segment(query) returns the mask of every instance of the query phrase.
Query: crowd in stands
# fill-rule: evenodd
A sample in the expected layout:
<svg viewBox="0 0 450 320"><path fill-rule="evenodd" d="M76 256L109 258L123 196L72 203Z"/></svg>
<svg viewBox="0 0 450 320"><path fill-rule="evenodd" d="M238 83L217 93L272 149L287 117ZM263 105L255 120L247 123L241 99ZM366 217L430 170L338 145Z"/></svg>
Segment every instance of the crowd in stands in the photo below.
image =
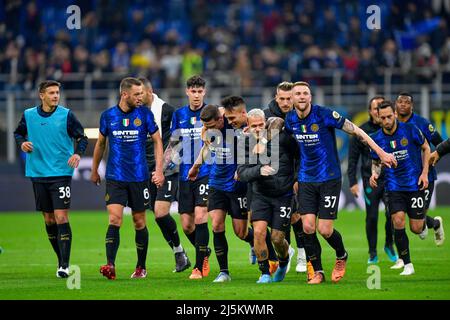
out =
<svg viewBox="0 0 450 320"><path fill-rule="evenodd" d="M96 77L106 73L129 74L149 77L155 87L181 87L188 76L210 72L230 74L237 79L242 87L273 86L282 81L302 79L320 85L328 84L326 78L320 77L322 70L342 70L344 84L362 85L383 83L386 68L400 70L394 81L398 82L415 80L431 84L439 70L450 70L450 0L384 1L355 0L293 1L271 0L170 0L162 1L128 0L62 0L56 1L34 0L0 0L0 60L0 74L9 74L8 80L26 90L34 89L37 82L45 78L61 80L70 73L89 73ZM67 13L67 7L76 4L81 10L80 29L69 30L66 23L71 13ZM369 29L367 21L374 12L367 12L367 8L374 3L380 7L380 29ZM444 75L450 83L450 77L447 71Z"/></svg>

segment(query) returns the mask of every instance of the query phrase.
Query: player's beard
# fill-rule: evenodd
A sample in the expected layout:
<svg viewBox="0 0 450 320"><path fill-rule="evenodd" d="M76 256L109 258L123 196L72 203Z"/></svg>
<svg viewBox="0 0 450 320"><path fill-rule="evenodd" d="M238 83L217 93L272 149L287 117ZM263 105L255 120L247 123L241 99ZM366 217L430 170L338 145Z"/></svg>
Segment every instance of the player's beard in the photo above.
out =
<svg viewBox="0 0 450 320"><path fill-rule="evenodd" d="M307 110L309 108L310 104L309 102L300 102L296 104L295 107L298 111L303 112Z"/></svg>

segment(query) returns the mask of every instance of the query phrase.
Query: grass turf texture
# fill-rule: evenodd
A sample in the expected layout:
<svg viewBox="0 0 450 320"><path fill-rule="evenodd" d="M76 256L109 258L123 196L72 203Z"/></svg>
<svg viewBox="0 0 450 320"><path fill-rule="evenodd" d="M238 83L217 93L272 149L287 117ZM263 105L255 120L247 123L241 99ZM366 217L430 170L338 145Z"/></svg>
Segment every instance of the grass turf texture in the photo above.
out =
<svg viewBox="0 0 450 320"><path fill-rule="evenodd" d="M151 214L148 215L150 240L147 264L148 275L146 279L129 279L136 262L136 251L134 241L134 231L130 216L125 216L121 232L121 240L116 262L117 280L111 281L99 275L99 266L105 263L105 252L104 239L108 221L106 212L71 212L70 217L73 235L71 263L81 268L81 290L69 290L66 286L66 279L55 278L56 257L46 236L43 219L39 213L0 213L0 244L4 250L0 257L0 300L15 299L158 299L167 300L202 299L278 299L283 300L300 299L450 299L450 239L441 247L436 247L432 229L425 241L408 232L412 259L417 274L407 277L398 276L401 270L390 270L391 263L383 251L384 237L384 216L380 213L378 251L381 276L381 290L368 290L366 283L368 278L367 267L368 251L364 226L365 214L361 211L348 212L341 211L335 227L340 231L349 254L347 272L343 280L336 285L330 281L334 260L334 253L327 243L320 237L323 249L323 263L327 281L319 286L306 285L306 276L295 272L295 255L289 272L283 282L261 285L255 283L259 276L257 265L249 265L249 246L233 234L229 217L227 220L227 235L229 246L229 267L233 281L226 283L212 283L219 270L215 254L211 254L211 274L202 280L189 280L190 269L180 273L172 273L175 263L173 254L163 238ZM183 244L192 263L196 260L194 249L182 232L177 214L176 219ZM441 215L449 233L450 223L450 208L440 208L432 211L431 215ZM214 244L210 235L210 247Z"/></svg>

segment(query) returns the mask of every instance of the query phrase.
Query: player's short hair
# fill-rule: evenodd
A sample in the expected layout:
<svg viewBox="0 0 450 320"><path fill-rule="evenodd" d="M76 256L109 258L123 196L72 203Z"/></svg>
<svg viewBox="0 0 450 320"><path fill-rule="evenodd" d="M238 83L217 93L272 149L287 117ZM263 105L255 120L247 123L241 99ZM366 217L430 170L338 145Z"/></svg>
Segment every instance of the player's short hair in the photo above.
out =
<svg viewBox="0 0 450 320"><path fill-rule="evenodd" d="M59 81L51 80L46 80L42 82L38 85L38 92L40 93L44 93L46 89L53 86L57 86L59 88L61 87L61 83L57 82Z"/></svg>
<svg viewBox="0 0 450 320"><path fill-rule="evenodd" d="M123 79L122 79L120 83L120 93L124 92L122 91L127 91L133 87L131 86L140 86L144 84L138 79L133 77L127 77Z"/></svg>
<svg viewBox="0 0 450 320"><path fill-rule="evenodd" d="M293 83L286 81L284 81L280 83L277 86L277 93L279 90L284 91L291 91L293 87Z"/></svg>
<svg viewBox="0 0 450 320"><path fill-rule="evenodd" d="M143 77L139 77L138 80L142 82L143 86L148 89L152 89L152 85L150 81L147 78Z"/></svg>
<svg viewBox="0 0 450 320"><path fill-rule="evenodd" d="M249 118L254 117L259 117L265 120L265 115L264 111L258 108L255 108L251 110L247 113L247 115Z"/></svg>
<svg viewBox="0 0 450 320"><path fill-rule="evenodd" d="M379 110L388 108L390 107L393 111L394 113L396 110L396 108L394 103L388 100L386 100L382 102L378 105L377 109L379 113Z"/></svg>
<svg viewBox="0 0 450 320"><path fill-rule="evenodd" d="M203 87L203 89L206 85L206 81L203 78L198 75L195 75L186 80L186 88L194 88Z"/></svg>
<svg viewBox="0 0 450 320"><path fill-rule="evenodd" d="M292 88L293 88L297 86L305 86L309 88L311 92L311 88L309 83L307 82L302 81L298 81L292 84Z"/></svg>
<svg viewBox="0 0 450 320"><path fill-rule="evenodd" d="M212 120L216 120L219 119L220 115L219 108L217 105L206 105L202 110L200 114L200 119L204 122L208 122Z"/></svg>
<svg viewBox="0 0 450 320"><path fill-rule="evenodd" d="M236 107L243 106L245 107L245 103L244 99L240 96L228 96L224 98L223 98L221 102L221 104L226 110L231 111Z"/></svg>
<svg viewBox="0 0 450 320"><path fill-rule="evenodd" d="M384 101L386 100L385 97L380 95L381 96L375 96L370 99L368 104L368 108L369 110L371 109L371 105L374 100L382 99Z"/></svg>
<svg viewBox="0 0 450 320"><path fill-rule="evenodd" d="M412 104L414 101L413 102L413 97L410 93L406 92L400 92L399 95L398 95L396 100L398 100L401 96L405 96L410 98Z"/></svg>

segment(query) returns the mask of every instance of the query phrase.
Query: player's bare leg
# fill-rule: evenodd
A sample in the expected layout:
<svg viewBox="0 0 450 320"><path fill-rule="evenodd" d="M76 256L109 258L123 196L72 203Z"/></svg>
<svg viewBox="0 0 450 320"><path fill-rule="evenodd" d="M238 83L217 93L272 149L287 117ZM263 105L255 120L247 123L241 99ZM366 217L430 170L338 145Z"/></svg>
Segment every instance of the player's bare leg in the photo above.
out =
<svg viewBox="0 0 450 320"><path fill-rule="evenodd" d="M286 274L289 261L289 244L285 238L285 232L280 230L272 229L271 232L271 239L277 253L279 262L279 266L277 270L274 274L273 279L274 282L279 282L283 280Z"/></svg>

